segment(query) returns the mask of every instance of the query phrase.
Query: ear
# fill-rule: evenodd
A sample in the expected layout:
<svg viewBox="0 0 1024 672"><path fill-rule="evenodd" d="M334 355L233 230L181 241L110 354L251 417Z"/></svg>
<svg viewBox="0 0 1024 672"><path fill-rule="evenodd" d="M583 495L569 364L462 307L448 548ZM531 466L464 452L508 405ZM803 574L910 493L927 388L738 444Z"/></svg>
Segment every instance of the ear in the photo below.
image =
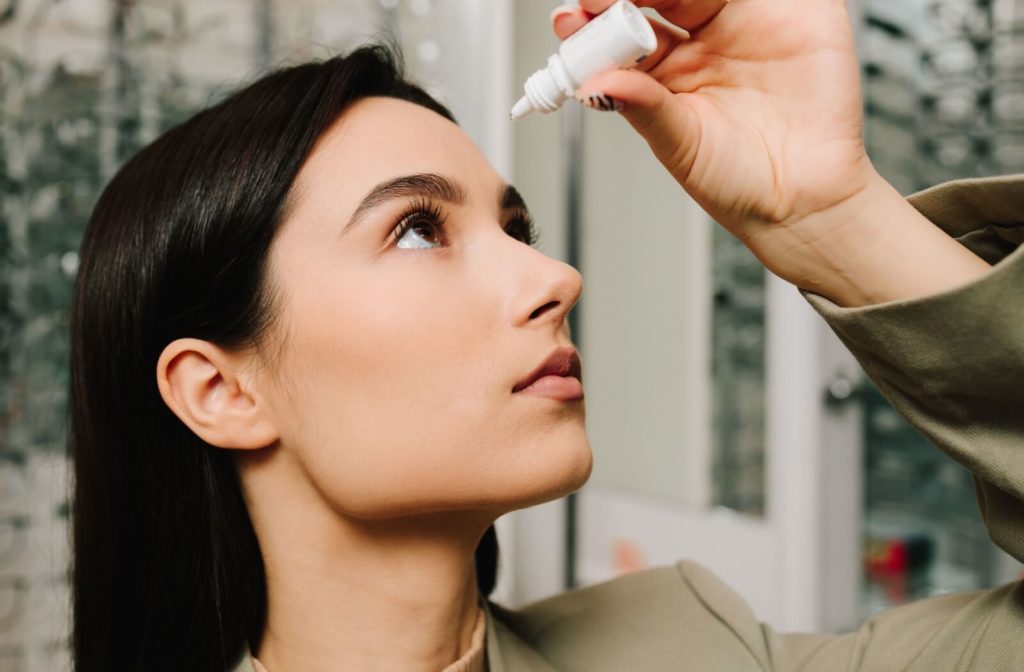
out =
<svg viewBox="0 0 1024 672"><path fill-rule="evenodd" d="M264 404L246 388L247 379L239 373L244 370L246 356L231 353L206 341L187 338L174 341L164 349L158 361L156 373L159 390L165 403L196 435L213 446L232 449L257 449L269 445L278 439L277 431Z"/></svg>

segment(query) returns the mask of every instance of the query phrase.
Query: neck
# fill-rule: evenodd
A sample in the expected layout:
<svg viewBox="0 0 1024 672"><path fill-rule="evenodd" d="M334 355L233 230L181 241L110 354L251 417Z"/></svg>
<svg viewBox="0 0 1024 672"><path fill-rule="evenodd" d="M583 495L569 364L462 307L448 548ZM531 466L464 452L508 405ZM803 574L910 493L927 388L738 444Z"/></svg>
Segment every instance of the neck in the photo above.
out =
<svg viewBox="0 0 1024 672"><path fill-rule="evenodd" d="M463 656L469 648L479 608L474 552L490 521L479 516L434 515L375 521L347 518L321 503L305 502L311 506L261 507L255 502L283 501L264 491L262 498L247 497L261 547L267 579L268 612L262 641L255 655L270 672L293 670L316 672L343 669L438 672Z"/></svg>

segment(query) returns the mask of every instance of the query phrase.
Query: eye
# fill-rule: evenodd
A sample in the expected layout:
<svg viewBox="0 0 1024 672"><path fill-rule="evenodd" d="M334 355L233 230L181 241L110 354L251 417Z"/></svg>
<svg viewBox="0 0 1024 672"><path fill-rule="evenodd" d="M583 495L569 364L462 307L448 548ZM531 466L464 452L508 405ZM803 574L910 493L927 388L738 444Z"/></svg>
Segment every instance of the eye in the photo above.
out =
<svg viewBox="0 0 1024 672"><path fill-rule="evenodd" d="M434 249L443 245L443 237L444 221L439 211L431 206L417 206L414 210L404 215L396 227L394 232L395 246L402 249Z"/></svg>
<svg viewBox="0 0 1024 672"><path fill-rule="evenodd" d="M516 239L530 246L535 246L538 241L539 236L531 216L527 212L519 211L514 214L505 229L506 233Z"/></svg>

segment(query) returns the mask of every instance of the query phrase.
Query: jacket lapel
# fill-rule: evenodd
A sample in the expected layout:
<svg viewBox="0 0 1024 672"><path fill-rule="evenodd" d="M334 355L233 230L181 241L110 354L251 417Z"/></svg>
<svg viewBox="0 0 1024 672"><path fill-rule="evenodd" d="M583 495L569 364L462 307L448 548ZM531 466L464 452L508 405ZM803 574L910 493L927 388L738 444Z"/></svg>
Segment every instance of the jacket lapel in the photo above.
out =
<svg viewBox="0 0 1024 672"><path fill-rule="evenodd" d="M486 600L482 600L487 619L486 645L488 672L558 672L555 668L545 659L527 642L505 625L500 619L501 607Z"/></svg>

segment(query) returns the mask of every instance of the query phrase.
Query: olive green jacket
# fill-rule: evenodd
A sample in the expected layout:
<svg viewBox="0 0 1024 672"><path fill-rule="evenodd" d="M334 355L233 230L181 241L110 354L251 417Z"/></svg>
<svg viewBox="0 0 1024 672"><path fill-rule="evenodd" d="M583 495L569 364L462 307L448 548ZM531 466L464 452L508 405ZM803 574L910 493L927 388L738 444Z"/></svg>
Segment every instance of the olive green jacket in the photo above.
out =
<svg viewBox="0 0 1024 672"><path fill-rule="evenodd" d="M488 604L487 648L489 672L661 672L671 670L702 672L1024 672L1024 584L1013 584L992 590L942 596L882 612L854 633L842 635L783 635L758 622L745 602L704 567L685 561L562 594L515 611ZM806 297L847 345L882 392L927 438L975 473L979 503L993 541L1024 563L1024 250L1024 175L953 183L915 195L910 201L927 217L996 267L982 279L968 286L930 298L856 309L843 309L816 295ZM246 659L235 672L249 672Z"/></svg>

